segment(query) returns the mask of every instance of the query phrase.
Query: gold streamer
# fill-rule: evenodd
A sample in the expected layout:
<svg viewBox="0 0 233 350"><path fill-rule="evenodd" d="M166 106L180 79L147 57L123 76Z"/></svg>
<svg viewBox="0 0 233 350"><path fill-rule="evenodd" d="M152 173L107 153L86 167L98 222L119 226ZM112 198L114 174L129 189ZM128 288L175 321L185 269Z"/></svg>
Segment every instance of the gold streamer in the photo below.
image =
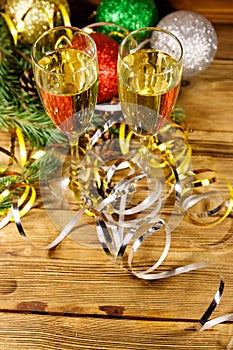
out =
<svg viewBox="0 0 233 350"><path fill-rule="evenodd" d="M183 204L183 208L186 212L186 217L193 223L199 226L209 227L214 226L220 223L228 217L231 212L233 208L233 188L230 182L224 175L220 174L216 171L209 169L197 169L190 174L194 176L194 179L191 184L192 188L197 188L204 187L208 189L214 184L218 182L218 177L222 178L227 186L229 199L227 201L223 196L223 194L216 190L214 191L205 192L200 194L194 194L186 199ZM214 208L207 211L200 212L196 214L190 210L195 204L199 203L203 200L210 200L215 199L219 204ZM225 207L226 208L224 214L218 217L211 222L202 222L201 219L206 218L215 217L215 215L220 213L220 210ZM200 174L206 174L206 177L202 178L195 178Z"/></svg>
<svg viewBox="0 0 233 350"><path fill-rule="evenodd" d="M20 158L20 162L22 168L26 163L27 159L27 154L26 147L22 131L20 130L22 129L17 128L16 131L17 136L19 144Z"/></svg>
<svg viewBox="0 0 233 350"><path fill-rule="evenodd" d="M13 38L13 39L15 46L17 46L18 36L18 32L13 22L9 16L9 15L2 12L1 13L2 17L4 18L8 27Z"/></svg>
<svg viewBox="0 0 233 350"><path fill-rule="evenodd" d="M121 123L119 127L119 141L122 154L123 155L127 154L129 151L129 147L130 141L133 135L133 132L130 130L127 134L126 131L126 124Z"/></svg>
<svg viewBox="0 0 233 350"><path fill-rule="evenodd" d="M17 201L17 205L19 209L19 216L22 217L31 210L36 199L36 191L33 185L29 183L27 179L21 179L21 171L28 161L27 157L27 153L25 140L22 132L18 127L11 135L11 151L6 150L2 147L0 150L2 152L9 157L8 165L4 169L3 166L0 170L0 176L4 182L4 178L6 178L2 192L0 194L0 203L3 207L0 211L0 216L6 216L7 214L8 219L4 221L4 226L10 221L14 221L13 215L8 215L12 209L3 206L3 201L9 198L13 201ZM19 161L15 156L15 134L18 140L19 152ZM44 151L37 151L30 159L39 159L44 153ZM18 167L18 171L10 171L10 168L16 163ZM21 189L23 190L20 196L15 194L16 191Z"/></svg>
<svg viewBox="0 0 233 350"><path fill-rule="evenodd" d="M63 4L59 4L59 6L58 6L60 11L62 15L63 21L65 26L71 26L71 23L70 18L65 6Z"/></svg>

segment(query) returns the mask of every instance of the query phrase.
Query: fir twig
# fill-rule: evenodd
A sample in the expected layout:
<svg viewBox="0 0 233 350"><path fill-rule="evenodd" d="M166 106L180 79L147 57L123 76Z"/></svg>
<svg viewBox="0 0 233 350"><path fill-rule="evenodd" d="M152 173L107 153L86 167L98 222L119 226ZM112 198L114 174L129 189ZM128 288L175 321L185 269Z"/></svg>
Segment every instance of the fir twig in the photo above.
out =
<svg viewBox="0 0 233 350"><path fill-rule="evenodd" d="M49 148L51 149L47 149L43 156L38 159L34 160L30 159L28 161L22 169L21 178L24 182L26 179L29 183L33 183L40 180L41 181L45 180L49 174L53 173L58 167L60 163L59 159L55 156L53 148Z"/></svg>
<svg viewBox="0 0 233 350"><path fill-rule="evenodd" d="M11 36L5 23L4 19L0 19L0 129L6 131L16 128L20 128L24 135L31 145L37 148L43 148L47 143L62 142L67 138L56 129L44 110L39 99L33 99L21 89L20 82L20 77L25 69L30 68L30 48L19 46L16 48L13 43Z"/></svg>

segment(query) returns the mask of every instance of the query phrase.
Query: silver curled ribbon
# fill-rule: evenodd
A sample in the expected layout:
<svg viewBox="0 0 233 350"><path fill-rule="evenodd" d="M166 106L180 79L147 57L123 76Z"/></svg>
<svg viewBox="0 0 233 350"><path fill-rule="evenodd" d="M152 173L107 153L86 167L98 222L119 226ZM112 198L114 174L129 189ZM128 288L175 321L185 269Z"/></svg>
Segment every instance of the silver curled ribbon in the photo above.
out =
<svg viewBox="0 0 233 350"><path fill-rule="evenodd" d="M192 170L191 165L191 148L187 139L187 135L180 125L167 122L161 129L158 135L151 139L149 148L134 142L132 135L126 128L125 124L119 122L119 139L113 140L114 145L110 152L104 152L101 148L97 151L93 148L104 133L108 132L117 121L115 114L121 112L119 103L112 105L97 105L97 112L110 112L112 116L96 130L90 141L88 149L82 161L83 172L79 180L82 186L82 206L52 242L40 249L50 249L56 247L64 238L68 236L80 218L88 212L95 218L97 237L105 253L113 260L130 273L138 278L146 280L155 280L167 278L203 268L212 268L218 270L215 266L207 262L196 263L161 272L155 272L168 256L171 242L171 232L185 216L194 224L204 226L214 226L226 218L232 210L233 204L233 189L228 179L220 175L227 185L230 198L225 198L220 191L209 189L217 180L218 173L210 169L204 169ZM165 244L160 256L152 266L142 271L137 271L133 266L134 256L149 237L160 233L163 231L165 235ZM198 322L197 330L201 332L223 322L233 320L233 313L209 320L211 315L219 304L224 290L224 280L219 271L219 286L209 306ZM0 229L13 217L20 235L27 238L20 219L18 204L15 200L10 210L5 218L0 222ZM213 201L214 207L201 212L194 211L195 205L207 199ZM173 202L168 220L162 213L167 200L172 198ZM106 153L115 154L108 159L103 159ZM198 188L207 189L198 194L194 191ZM214 218L211 222L205 222L205 218ZM228 345L228 350L232 348L233 340ZM223 209L223 216L218 216ZM125 175L121 178L121 172Z"/></svg>

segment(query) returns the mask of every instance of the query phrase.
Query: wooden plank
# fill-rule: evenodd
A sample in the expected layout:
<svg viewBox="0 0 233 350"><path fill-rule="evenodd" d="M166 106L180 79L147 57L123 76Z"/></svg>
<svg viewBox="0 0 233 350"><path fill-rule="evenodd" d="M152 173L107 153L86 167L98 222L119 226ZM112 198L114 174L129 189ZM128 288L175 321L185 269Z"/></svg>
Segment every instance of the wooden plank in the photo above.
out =
<svg viewBox="0 0 233 350"><path fill-rule="evenodd" d="M233 124L231 123L233 103L233 92L232 88L233 76L233 65L232 61L215 60L202 74L189 79L189 84L181 88L180 94L177 103L183 107L187 116L186 120L189 127L193 130L199 130L213 132L221 130L221 133L229 132L233 132Z"/></svg>
<svg viewBox="0 0 233 350"><path fill-rule="evenodd" d="M221 1L217 0L204 0L206 1L198 0L194 1L190 0L167 0L164 6L173 10L183 10L194 11L200 13L212 22L215 23L233 23L233 4L231 0L225 0Z"/></svg>
<svg viewBox="0 0 233 350"><path fill-rule="evenodd" d="M177 350L197 349L210 350L225 350L231 339L233 328L233 324L226 324L217 326L213 329L200 333L195 330L195 324L187 321L169 321L165 322L158 320L129 320L109 318L94 318L86 317L78 318L74 317L21 314L0 313L0 350L39 350L43 349L54 350L72 350L77 349L100 350L145 350L160 349L170 350L171 348Z"/></svg>
<svg viewBox="0 0 233 350"><path fill-rule="evenodd" d="M21 237L17 237L11 224L12 230L3 230L0 248L1 255L0 268L0 309L24 312L64 313L75 315L105 315L129 317L141 317L186 319L198 320L207 308L219 286L219 270L224 277L226 285L223 299L213 316L219 316L231 312L231 291L233 287L232 267L232 239L222 245L210 248L206 248L198 245L216 242L225 235L222 231L228 224L229 234L232 238L230 220L222 226L205 230L197 227L183 222L172 234L172 242L167 259L156 272L168 270L191 263L196 263L204 261L215 264L216 268L208 268L188 273L172 278L149 282L134 277L113 263L104 253L101 248L97 249L81 247L71 239L67 239L55 250L48 252L41 251L28 245ZM152 258L158 257L157 252L162 252L163 240L156 236L154 240L149 241L142 253L136 261L145 261L144 266L152 262ZM32 211L24 221L26 227L38 226L38 232L43 231L43 227L48 228L45 214L41 209ZM38 217L42 219L38 224Z"/></svg>
<svg viewBox="0 0 233 350"><path fill-rule="evenodd" d="M233 41L233 20L231 24L214 24L214 27L217 35L218 41L218 50L217 50L215 58L217 59L228 60L228 61L233 60L233 51L232 47Z"/></svg>

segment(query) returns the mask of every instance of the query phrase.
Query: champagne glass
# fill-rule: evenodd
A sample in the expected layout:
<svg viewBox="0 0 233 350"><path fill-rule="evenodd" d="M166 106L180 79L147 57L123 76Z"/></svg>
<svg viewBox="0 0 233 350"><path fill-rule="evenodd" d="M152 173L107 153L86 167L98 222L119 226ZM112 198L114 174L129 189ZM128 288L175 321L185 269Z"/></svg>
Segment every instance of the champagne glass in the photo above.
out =
<svg viewBox="0 0 233 350"><path fill-rule="evenodd" d="M157 146L162 138L166 138L169 124L168 120L170 116L177 99L180 87L182 75L182 62L183 50L180 41L171 33L163 29L151 27L141 28L130 33L125 37L119 46L118 63L118 86L119 98L124 118L129 127L139 139L139 146L134 155L135 160L154 185L158 179L162 188L161 197L164 203L171 190L166 180L171 174L170 159L165 158L170 156ZM176 136L174 132L174 140Z"/></svg>
<svg viewBox="0 0 233 350"><path fill-rule="evenodd" d="M119 97L121 104L123 114L127 123L134 133L140 137L144 144L148 144L151 136L157 135L166 120L169 118L176 101L179 92L182 74L182 62L183 50L180 41L171 33L163 29L149 27L141 28L130 33L125 37L119 46L118 67L118 83Z"/></svg>
<svg viewBox="0 0 233 350"><path fill-rule="evenodd" d="M36 40L32 47L31 53L33 70L38 92L44 108L46 112L51 119L55 126L59 128L69 139L71 153L71 157L68 177L59 184L53 190L55 195L64 197L68 198L72 198L75 192L77 192L79 172L79 153L78 148L79 138L89 126L94 113L97 98L98 80L98 64L96 46L94 40L84 31L78 28L62 26L47 30ZM66 197L66 192L70 193Z"/></svg>

